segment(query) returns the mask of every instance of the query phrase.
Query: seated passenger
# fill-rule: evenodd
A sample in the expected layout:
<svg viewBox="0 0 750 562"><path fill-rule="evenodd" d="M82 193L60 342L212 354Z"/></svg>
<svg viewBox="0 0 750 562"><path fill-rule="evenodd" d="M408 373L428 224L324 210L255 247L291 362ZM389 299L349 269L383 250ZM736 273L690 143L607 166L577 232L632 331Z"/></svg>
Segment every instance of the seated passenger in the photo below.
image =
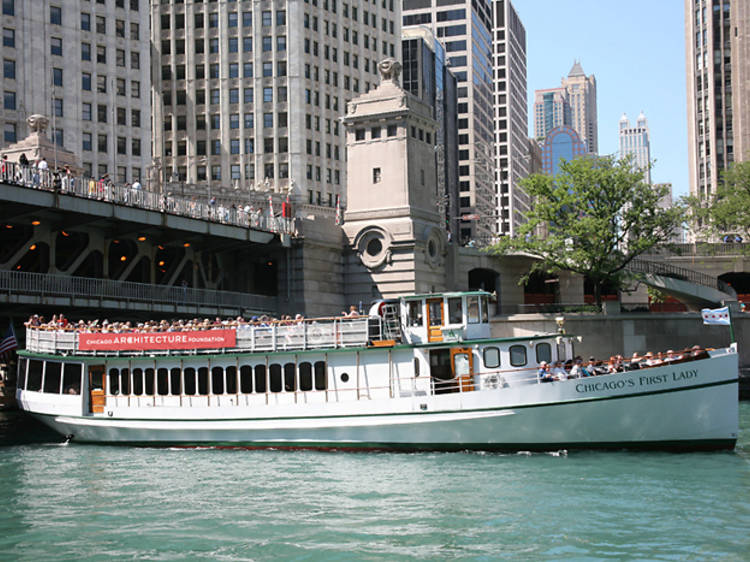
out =
<svg viewBox="0 0 750 562"><path fill-rule="evenodd" d="M575 360L568 375L569 378L580 378L588 375L584 375L584 370L582 364L583 363L582 359L579 355Z"/></svg>
<svg viewBox="0 0 750 562"><path fill-rule="evenodd" d="M546 361L542 361L539 368L538 373L538 378L539 382L551 382L554 380L552 374L550 370L550 365Z"/></svg>
<svg viewBox="0 0 750 562"><path fill-rule="evenodd" d="M568 379L567 373L563 367L561 361L556 361L551 373L554 380L560 380L560 381Z"/></svg>

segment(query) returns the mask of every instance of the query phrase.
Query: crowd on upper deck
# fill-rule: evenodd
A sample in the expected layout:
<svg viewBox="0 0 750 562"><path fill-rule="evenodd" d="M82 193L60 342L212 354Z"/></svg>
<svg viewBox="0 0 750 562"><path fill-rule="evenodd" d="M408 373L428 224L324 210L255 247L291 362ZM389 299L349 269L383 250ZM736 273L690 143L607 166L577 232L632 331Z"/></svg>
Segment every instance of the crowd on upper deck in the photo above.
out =
<svg viewBox="0 0 750 562"><path fill-rule="evenodd" d="M265 314L261 315L254 315L248 318L241 316L230 318L215 317L213 320L208 318L179 319L169 320L149 320L141 322L98 320L100 319L71 321L63 314L55 314L48 320L43 316L34 314L24 324L27 329L54 331L97 333L172 332L226 329L244 329L256 327L286 326L300 324L309 320L301 314L297 314L293 317L289 314L278 317ZM352 305L348 311L342 311L341 317L353 318L361 316L356 306Z"/></svg>

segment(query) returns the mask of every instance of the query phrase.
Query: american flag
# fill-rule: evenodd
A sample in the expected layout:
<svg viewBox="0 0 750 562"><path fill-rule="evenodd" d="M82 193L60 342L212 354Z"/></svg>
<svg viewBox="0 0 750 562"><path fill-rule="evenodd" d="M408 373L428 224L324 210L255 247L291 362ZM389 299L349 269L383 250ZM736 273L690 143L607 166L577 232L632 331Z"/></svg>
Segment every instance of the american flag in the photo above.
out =
<svg viewBox="0 0 750 562"><path fill-rule="evenodd" d="M11 324L10 322L8 330L4 338L0 342L0 357L9 358L12 352L17 349L17 342L15 334L12 322Z"/></svg>
<svg viewBox="0 0 750 562"><path fill-rule="evenodd" d="M338 194L336 197L335 225L340 225L342 222L340 201L340 197Z"/></svg>

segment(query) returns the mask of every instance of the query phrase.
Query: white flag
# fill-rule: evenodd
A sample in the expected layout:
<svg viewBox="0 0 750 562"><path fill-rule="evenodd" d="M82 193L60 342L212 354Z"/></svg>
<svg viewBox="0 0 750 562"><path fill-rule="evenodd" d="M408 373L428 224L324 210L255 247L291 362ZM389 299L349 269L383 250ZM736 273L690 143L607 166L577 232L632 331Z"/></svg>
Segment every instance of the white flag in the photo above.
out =
<svg viewBox="0 0 750 562"><path fill-rule="evenodd" d="M728 306L717 309L702 309L701 312L704 324L713 325L730 325L729 309Z"/></svg>

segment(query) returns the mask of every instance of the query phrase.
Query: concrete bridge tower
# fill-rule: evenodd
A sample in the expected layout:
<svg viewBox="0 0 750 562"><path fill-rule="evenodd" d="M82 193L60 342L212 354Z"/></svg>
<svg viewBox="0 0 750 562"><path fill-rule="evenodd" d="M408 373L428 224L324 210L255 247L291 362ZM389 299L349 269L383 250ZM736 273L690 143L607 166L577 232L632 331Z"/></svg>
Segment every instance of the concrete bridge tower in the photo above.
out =
<svg viewBox="0 0 750 562"><path fill-rule="evenodd" d="M446 290L446 236L437 205L439 199L435 150L437 122L433 119L431 108L399 86L400 64L392 59L380 61L381 84L376 88L349 102L344 120L347 138L347 195L344 230L349 244L345 259L345 289L347 302L368 302L375 298Z"/></svg>

